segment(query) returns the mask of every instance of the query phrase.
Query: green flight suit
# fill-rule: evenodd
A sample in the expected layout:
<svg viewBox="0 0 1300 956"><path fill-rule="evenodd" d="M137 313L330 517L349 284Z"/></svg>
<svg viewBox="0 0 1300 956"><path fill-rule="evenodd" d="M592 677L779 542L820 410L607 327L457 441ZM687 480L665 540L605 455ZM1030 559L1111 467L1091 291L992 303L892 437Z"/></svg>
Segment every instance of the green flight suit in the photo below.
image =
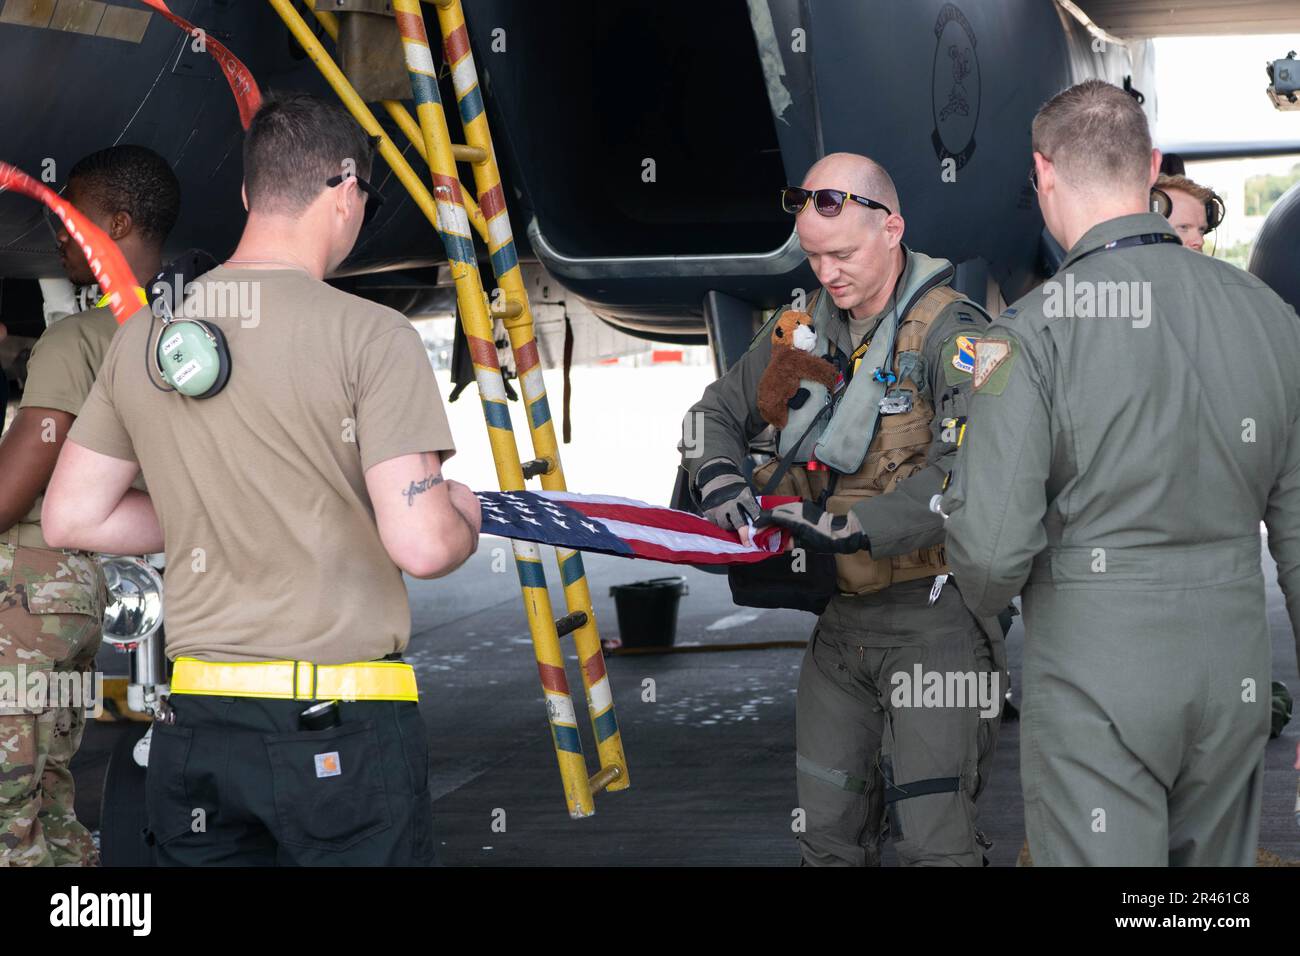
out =
<svg viewBox="0 0 1300 956"><path fill-rule="evenodd" d="M1103 221L1074 244L1057 276L1007 309L976 346L972 413L951 486L941 503L947 520L949 562L964 598L977 614L997 609L1021 593L1026 633L1020 762L1029 847L1036 865L1252 865L1256 855L1265 745L1270 727L1270 642L1260 561L1260 521L1265 521L1294 627L1300 634L1300 355L1300 319L1266 284L1228 264L1170 243L1125 244L1125 237L1175 234L1163 217L1144 213Z"/></svg>
<svg viewBox="0 0 1300 956"><path fill-rule="evenodd" d="M1001 691L991 707L968 706L896 704L894 676L933 673L970 675L991 689L1006 688L1004 644L995 620L976 621L950 585L930 604L931 578L922 578L860 596L835 595L819 619L803 661L797 694L797 775L800 806L805 812L806 831L799 836L805 865L879 865L887 805L900 862L906 865L982 865L987 842L976 826L976 797L987 782L1000 713ZM957 338L983 335L988 322L977 308L960 301L948 306L932 323L922 351L925 383L935 408L927 466L899 483L893 490L853 506L876 558L904 554L943 542L943 521L928 508L948 474L957 445L941 440L941 419L965 416L971 375L957 361ZM709 387L683 420L683 463L693 487L701 464L723 456L739 466L747 455L749 442L767 426L757 407L757 386L771 356L770 329L783 310L778 310L736 364ZM898 288L898 308L906 308L906 291L951 265L910 252ZM845 313L836 309L828 336L833 347L847 357L856 348ZM868 327L867 339L895 311L892 303Z"/></svg>

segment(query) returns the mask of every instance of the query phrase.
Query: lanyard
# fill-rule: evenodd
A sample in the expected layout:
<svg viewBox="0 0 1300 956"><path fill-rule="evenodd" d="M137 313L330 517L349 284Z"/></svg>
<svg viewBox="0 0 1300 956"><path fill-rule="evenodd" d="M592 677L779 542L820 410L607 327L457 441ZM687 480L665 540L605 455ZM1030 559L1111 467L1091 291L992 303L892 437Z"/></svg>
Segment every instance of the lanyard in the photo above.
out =
<svg viewBox="0 0 1300 956"><path fill-rule="evenodd" d="M1090 255L1134 246L1167 243L1175 243L1182 244L1180 239L1173 235L1166 233L1150 233L1144 234L1132 235L1113 240L1101 246L1084 253L1068 264L1072 266Z"/></svg>
<svg viewBox="0 0 1300 956"><path fill-rule="evenodd" d="M878 324L876 329L862 341L850 356L849 363L851 370L850 375L857 373L862 360L870 346L873 339L880 329ZM889 319L893 324L893 328L896 333L900 318L897 314L898 305L897 294L897 287L907 268L907 259L905 254L904 263L891 289L891 312ZM883 316L881 322L885 321Z"/></svg>
<svg viewBox="0 0 1300 956"><path fill-rule="evenodd" d="M850 357L853 373L856 373L862 359L869 348L871 343L871 337L868 337L860 344Z"/></svg>

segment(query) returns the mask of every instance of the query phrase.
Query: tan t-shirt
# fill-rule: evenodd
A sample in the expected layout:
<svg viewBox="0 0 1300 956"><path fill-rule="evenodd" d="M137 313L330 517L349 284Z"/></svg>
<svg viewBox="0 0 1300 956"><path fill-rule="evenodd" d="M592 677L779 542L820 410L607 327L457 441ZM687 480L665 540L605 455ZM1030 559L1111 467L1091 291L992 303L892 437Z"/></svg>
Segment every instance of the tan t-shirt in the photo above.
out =
<svg viewBox="0 0 1300 956"><path fill-rule="evenodd" d="M230 382L217 396L199 401L155 388L144 360L160 325L143 309L122 326L107 356L103 370L69 437L100 454L139 462L163 530L167 560L164 610L168 655L232 661L293 659L325 664L375 659L405 648L410 636L409 606L401 574L381 543L364 480L366 468L404 454L441 451L444 461L455 451L446 414L421 337L400 313L334 289L298 270L239 270L222 266L200 279L204 293L185 302L188 317L203 317L222 328L232 355Z"/></svg>
<svg viewBox="0 0 1300 956"><path fill-rule="evenodd" d="M92 387L118 326L109 308L94 308L64 318L47 328L33 347L28 363L27 380L19 408L47 408L78 415ZM25 540L40 538L40 546L45 546L39 528L43 496L38 496L31 510L19 524L24 526Z"/></svg>

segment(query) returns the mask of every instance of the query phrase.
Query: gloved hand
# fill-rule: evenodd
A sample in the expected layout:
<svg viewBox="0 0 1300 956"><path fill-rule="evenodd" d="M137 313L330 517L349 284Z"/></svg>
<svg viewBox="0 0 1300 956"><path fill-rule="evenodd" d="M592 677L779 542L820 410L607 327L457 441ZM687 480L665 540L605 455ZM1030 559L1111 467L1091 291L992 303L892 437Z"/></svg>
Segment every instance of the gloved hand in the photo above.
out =
<svg viewBox="0 0 1300 956"><path fill-rule="evenodd" d="M758 517L761 511L753 492L735 464L726 458L717 458L705 463L698 471L696 481L701 510L708 520L724 530L735 531L745 527L749 521Z"/></svg>
<svg viewBox="0 0 1300 956"><path fill-rule="evenodd" d="M851 553L869 548L869 541L857 517L851 512L845 515L832 514L814 503L806 501L783 504L763 513L754 524L759 528L774 524L792 531L797 542L812 551L823 552Z"/></svg>

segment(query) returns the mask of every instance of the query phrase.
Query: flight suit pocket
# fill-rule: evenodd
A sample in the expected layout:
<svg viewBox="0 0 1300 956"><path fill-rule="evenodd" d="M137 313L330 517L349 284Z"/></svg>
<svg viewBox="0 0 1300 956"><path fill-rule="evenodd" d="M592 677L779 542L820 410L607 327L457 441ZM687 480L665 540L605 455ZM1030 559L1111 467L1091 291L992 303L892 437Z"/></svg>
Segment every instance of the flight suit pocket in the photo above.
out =
<svg viewBox="0 0 1300 956"><path fill-rule="evenodd" d="M321 730L268 735L262 736L271 766L275 808L280 830L276 837L285 844L324 850L342 851L391 826L391 816L382 767L383 754L373 720Z"/></svg>
<svg viewBox="0 0 1300 956"><path fill-rule="evenodd" d="M845 656L845 646L838 641L828 640L823 627L819 624L814 630L809 646L808 653L816 667L826 678L842 688L850 688L853 682L853 675L850 665Z"/></svg>
<svg viewBox="0 0 1300 956"><path fill-rule="evenodd" d="M146 809L149 830L158 844L165 844L190 831L195 818L185 777L192 743L193 729L155 721L152 726L146 781Z"/></svg>

